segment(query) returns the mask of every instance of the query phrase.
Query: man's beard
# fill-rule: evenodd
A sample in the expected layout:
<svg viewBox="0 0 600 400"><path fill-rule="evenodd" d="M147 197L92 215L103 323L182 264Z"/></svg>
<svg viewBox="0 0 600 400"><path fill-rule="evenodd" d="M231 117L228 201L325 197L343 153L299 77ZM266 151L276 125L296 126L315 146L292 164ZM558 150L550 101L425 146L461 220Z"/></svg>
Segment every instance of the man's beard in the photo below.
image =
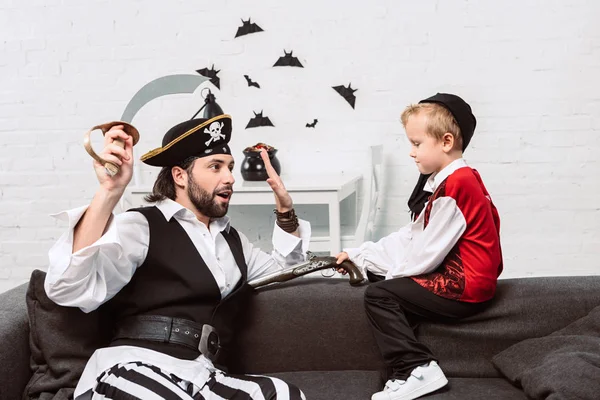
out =
<svg viewBox="0 0 600 400"><path fill-rule="evenodd" d="M197 210L204 215L210 218L220 218L226 215L228 210L228 203L221 204L215 201L218 192L227 189L232 190L231 186L228 186L217 189L211 194L199 186L194 180L191 174L188 177L188 197Z"/></svg>

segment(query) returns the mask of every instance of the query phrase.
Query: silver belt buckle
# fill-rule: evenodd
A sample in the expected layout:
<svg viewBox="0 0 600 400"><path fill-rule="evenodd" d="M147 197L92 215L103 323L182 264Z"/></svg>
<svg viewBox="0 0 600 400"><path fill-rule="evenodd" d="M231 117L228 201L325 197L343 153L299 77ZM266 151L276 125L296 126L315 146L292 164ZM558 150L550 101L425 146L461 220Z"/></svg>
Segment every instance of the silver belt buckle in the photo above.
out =
<svg viewBox="0 0 600 400"><path fill-rule="evenodd" d="M217 358L220 350L220 343L218 334L215 328L207 324L203 324L201 336L198 348L203 355L210 360L214 362Z"/></svg>

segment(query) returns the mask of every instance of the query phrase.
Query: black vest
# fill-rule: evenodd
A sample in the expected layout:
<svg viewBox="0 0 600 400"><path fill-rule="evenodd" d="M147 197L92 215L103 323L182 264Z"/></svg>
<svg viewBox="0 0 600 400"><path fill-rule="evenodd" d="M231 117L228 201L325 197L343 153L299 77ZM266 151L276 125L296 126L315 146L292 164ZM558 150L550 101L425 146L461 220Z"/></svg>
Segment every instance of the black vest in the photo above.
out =
<svg viewBox="0 0 600 400"><path fill-rule="evenodd" d="M139 315L158 315L186 319L202 324L210 324L216 328L220 337L222 348L218 363L224 365L233 340L237 318L242 306L246 304L252 289L247 283L247 268L239 235L233 227L221 232L229 246L242 276L241 280L230 294L223 299L218 286L210 270L185 231L174 217L169 222L156 206L128 210L142 213L148 220L150 237L148 253L144 262L135 272L131 280L109 303L116 323L122 318ZM133 345L159 351L178 358L193 359L200 355L199 351L173 344L131 339L119 339L112 342L111 346L122 345Z"/></svg>

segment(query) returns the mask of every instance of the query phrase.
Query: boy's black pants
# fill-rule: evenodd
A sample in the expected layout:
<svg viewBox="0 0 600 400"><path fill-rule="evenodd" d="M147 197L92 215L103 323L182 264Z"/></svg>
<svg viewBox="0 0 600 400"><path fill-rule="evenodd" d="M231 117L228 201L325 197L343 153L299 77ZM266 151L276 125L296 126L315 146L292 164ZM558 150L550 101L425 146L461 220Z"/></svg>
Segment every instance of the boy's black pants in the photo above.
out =
<svg viewBox="0 0 600 400"><path fill-rule="evenodd" d="M407 317L414 323L417 316L438 322L449 322L476 314L486 308L490 302L478 303L469 303L452 300L441 297L424 288L409 278L400 278L385 280L369 273L369 280L377 282L369 284L365 292L365 309L377 344L387 367L392 370L390 378L406 380L413 369L437 359L426 346L418 341Z"/></svg>

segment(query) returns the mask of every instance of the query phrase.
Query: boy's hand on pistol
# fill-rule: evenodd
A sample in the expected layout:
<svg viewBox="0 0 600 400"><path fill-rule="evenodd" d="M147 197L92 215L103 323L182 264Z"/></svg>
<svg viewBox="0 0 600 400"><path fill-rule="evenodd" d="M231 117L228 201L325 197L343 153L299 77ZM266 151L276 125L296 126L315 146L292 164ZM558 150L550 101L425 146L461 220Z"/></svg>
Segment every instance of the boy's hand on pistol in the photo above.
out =
<svg viewBox="0 0 600 400"><path fill-rule="evenodd" d="M337 260L336 259L336 264L338 264L338 265L347 260L349 260L349 257L347 253L345 252L341 252L335 256ZM338 267L337 270L337 272L343 274L343 275L347 274L347 272L344 268Z"/></svg>

